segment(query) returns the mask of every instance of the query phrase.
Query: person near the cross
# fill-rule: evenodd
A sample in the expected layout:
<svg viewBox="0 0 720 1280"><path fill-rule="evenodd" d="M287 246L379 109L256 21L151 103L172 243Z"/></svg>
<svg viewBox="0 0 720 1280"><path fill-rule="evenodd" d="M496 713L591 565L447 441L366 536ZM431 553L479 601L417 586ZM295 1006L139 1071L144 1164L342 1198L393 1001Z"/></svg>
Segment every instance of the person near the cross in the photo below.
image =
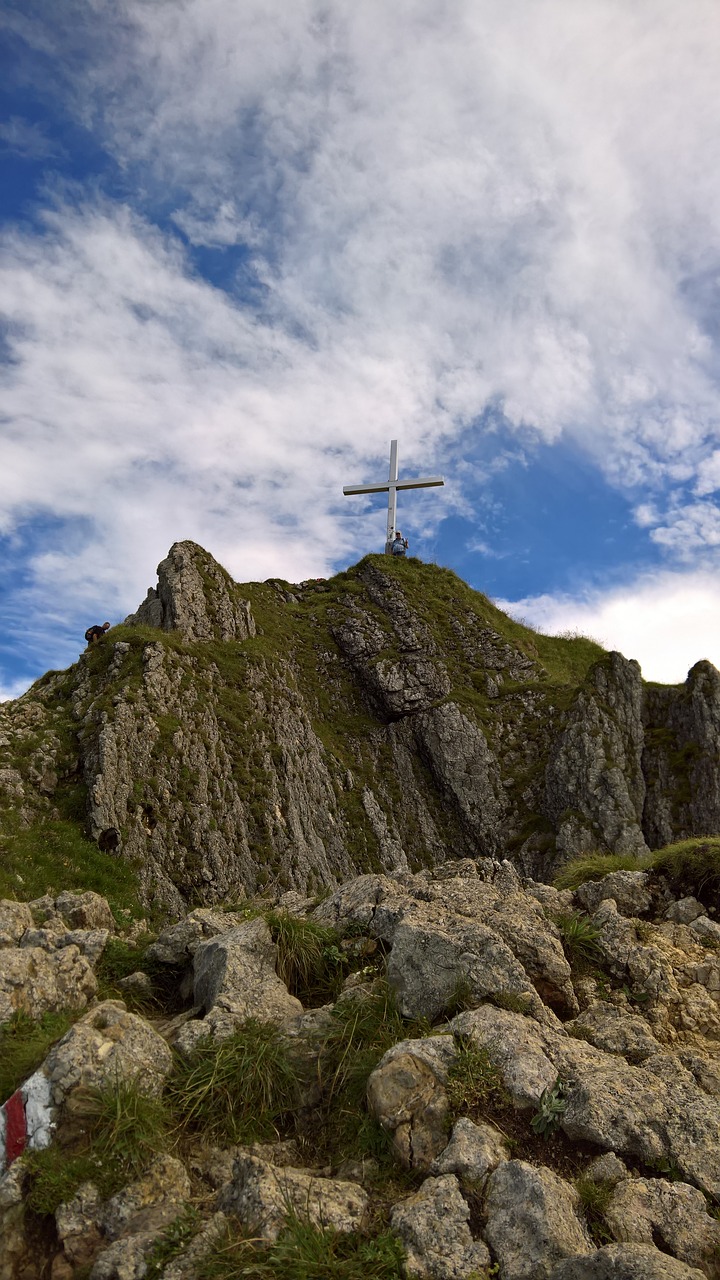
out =
<svg viewBox="0 0 720 1280"><path fill-rule="evenodd" d="M399 530L395 534L394 540L391 545L391 554L394 556L402 556L404 557L409 546L408 540L404 538Z"/></svg>

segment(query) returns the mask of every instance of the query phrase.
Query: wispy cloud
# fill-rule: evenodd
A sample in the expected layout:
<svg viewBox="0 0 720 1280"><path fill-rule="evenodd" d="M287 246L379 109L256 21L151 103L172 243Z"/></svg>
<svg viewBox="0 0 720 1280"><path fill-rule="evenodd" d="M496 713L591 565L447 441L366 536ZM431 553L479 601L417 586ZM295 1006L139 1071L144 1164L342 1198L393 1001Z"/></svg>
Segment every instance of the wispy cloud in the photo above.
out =
<svg viewBox="0 0 720 1280"><path fill-rule="evenodd" d="M667 556L697 568L720 537L714 501L719 467L717 281L720 270L720 166L716 79L720 37L715 0L650 0L551 0L367 1L361 5L275 0L126 1L119 7L74 0L72 24L31 2L13 34L64 65L57 92L118 162L127 179L126 204L83 191L46 212L43 234L19 229L3 237L1 285L11 363L3 368L6 421L0 455L0 530L7 534L49 512L59 521L53 545L29 560L30 594L39 612L59 589L78 606L121 583L117 608L131 608L147 584L146 571L178 536L209 544L239 578L320 574L369 545L360 505L343 504L339 489L385 457L388 438L400 435L407 463L440 470L446 447L458 459L496 410L497 447L488 451L488 475L510 447L571 437L615 485L632 493L641 526ZM199 275L193 248L245 247L256 290L228 275L217 289ZM402 520L424 530L446 510L472 511L474 475L457 461L447 490Z"/></svg>
<svg viewBox="0 0 720 1280"><path fill-rule="evenodd" d="M40 160L59 156L63 150L49 138L41 126L13 115L6 122L0 122L0 149L5 149L31 159Z"/></svg>

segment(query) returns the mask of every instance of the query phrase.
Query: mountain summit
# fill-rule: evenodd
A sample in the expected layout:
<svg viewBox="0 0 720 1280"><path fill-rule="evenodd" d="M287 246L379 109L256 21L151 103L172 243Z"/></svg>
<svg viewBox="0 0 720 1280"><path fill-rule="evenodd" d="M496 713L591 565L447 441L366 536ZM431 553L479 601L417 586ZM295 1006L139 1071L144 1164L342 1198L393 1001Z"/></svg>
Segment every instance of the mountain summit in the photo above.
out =
<svg viewBox="0 0 720 1280"><path fill-rule="evenodd" d="M572 857L591 850L639 856L676 840L720 831L720 675L708 661L695 664L684 686L647 685L637 664L586 639L542 636L512 620L450 571L419 562L374 555L327 581L236 584L211 555L192 542L180 542L158 568L158 581L138 610L65 672L49 672L21 698L0 708L0 825L8 849L26 847L32 832L72 828L133 872L142 903L176 912L191 904L271 888L314 892L365 871L394 872L480 855L507 858L524 874L546 882ZM4 881L5 892L23 891L23 869L11 855Z"/></svg>

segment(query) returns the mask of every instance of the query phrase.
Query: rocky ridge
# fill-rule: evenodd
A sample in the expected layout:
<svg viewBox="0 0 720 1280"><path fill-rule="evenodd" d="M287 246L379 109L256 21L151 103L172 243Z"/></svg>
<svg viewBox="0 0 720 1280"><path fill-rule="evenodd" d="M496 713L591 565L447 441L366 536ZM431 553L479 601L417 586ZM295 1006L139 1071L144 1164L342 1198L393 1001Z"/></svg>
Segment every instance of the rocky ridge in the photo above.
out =
<svg viewBox="0 0 720 1280"><path fill-rule="evenodd" d="M450 857L507 856L522 873L547 881L568 858L593 849L636 856L674 841L720 831L720 675L704 660L694 666L684 687L645 686L636 663L585 640L542 637L511 620L445 569L374 555L327 582L238 584L200 546L176 543L158 569L159 580L139 609L66 672L49 673L18 701L0 706L0 840L10 853L22 835L60 822L86 833L102 853L131 867L143 905L178 914L191 902L211 902L272 887L310 893L363 871L392 874L439 864ZM18 854L4 890L23 895L22 856Z"/></svg>
<svg viewBox="0 0 720 1280"><path fill-rule="evenodd" d="M390 1274L456 1280L495 1276L502 1280L716 1280L720 1275L720 935L715 908L643 871L620 871L565 891L522 877L506 859L451 860L435 870L355 876L320 901L296 893L236 903L232 910L198 907L141 944L140 968L107 995L107 957L123 947L105 900L90 892L0 904L0 996L11 1016L33 1020L67 1007L76 1021L53 1046L17 1095L35 1109L28 1151L11 1162L0 1182L1 1280L65 1279L81 1271L93 1280L202 1280L216 1254L251 1233L257 1256L287 1238L289 1217L334 1238L395 1241L397 1264ZM38 1190L55 1149L70 1162L88 1145L89 1098L128 1086L146 1098L169 1099L181 1111L170 1136L112 1188L86 1175L39 1215ZM273 1135L228 1142L224 1107L240 1105L246 1075L213 1103L211 1128L193 1126L181 1101L200 1065L261 1028L275 1036L292 1068L292 1095L272 1121ZM283 937L322 938L321 964L337 978L335 993L294 994ZM333 1101L340 1065L351 1055L363 1061L348 1147L338 1142L348 1101ZM386 1039L339 1041L382 1005ZM158 992L171 990L176 1002L165 1009Z"/></svg>

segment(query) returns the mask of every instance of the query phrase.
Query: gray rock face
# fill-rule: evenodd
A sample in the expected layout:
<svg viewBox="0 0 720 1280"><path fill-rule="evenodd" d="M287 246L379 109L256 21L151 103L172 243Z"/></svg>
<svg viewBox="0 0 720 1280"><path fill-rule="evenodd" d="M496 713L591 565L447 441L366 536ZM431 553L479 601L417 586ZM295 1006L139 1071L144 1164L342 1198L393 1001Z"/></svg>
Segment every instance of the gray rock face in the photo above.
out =
<svg viewBox="0 0 720 1280"><path fill-rule="evenodd" d="M644 853L647 848L642 829L645 783L642 768L643 735L642 718L642 683L639 665L614 652L591 669L550 757L546 773L546 811L558 829L557 848L561 853L574 854L598 848L617 853Z"/></svg>
<svg viewBox="0 0 720 1280"><path fill-rule="evenodd" d="M487 1215L486 1237L500 1264L502 1276L509 1280L544 1280L551 1275L556 1264L564 1258L590 1253L593 1246L577 1214L578 1197L571 1185L549 1170L534 1167L517 1159L501 1163L489 1179L485 1207Z"/></svg>
<svg viewBox="0 0 720 1280"><path fill-rule="evenodd" d="M406 1275L439 1280L464 1280L468 1275L481 1273L490 1263L490 1254L485 1244L472 1238L468 1224L470 1212L455 1177L449 1174L441 1177L427 1179L418 1192L408 1197L392 1210L391 1226L406 1248Z"/></svg>
<svg viewBox="0 0 720 1280"><path fill-rule="evenodd" d="M454 1125L449 1143L430 1166L430 1172L435 1175L453 1173L464 1182L473 1185L481 1184L490 1172L510 1156L507 1140L493 1125L485 1123L476 1124L466 1118L460 1118Z"/></svg>
<svg viewBox="0 0 720 1280"><path fill-rule="evenodd" d="M265 921L259 917L245 921L216 938L198 944L194 954L194 1003L207 1015L200 1021L188 1022L180 1031L176 1043L183 1052L190 1052L199 1039L211 1035L217 1039L225 1038L247 1019L254 1018L279 1025L294 1024L303 1013L302 1003L292 996L275 971L277 950Z"/></svg>
<svg viewBox="0 0 720 1280"><path fill-rule="evenodd" d="M720 770L717 745L720 732L720 674L708 661L699 661L690 671L685 685L680 688L647 688L643 700L643 717L645 728L643 767L647 781L644 820L648 843L654 848L695 835L709 834L720 829Z"/></svg>
<svg viewBox="0 0 720 1280"><path fill-rule="evenodd" d="M126 620L130 624L142 624L179 631L187 641L227 640L243 640L255 634L255 626L249 604L241 598L236 584L214 559L195 543L187 541L174 544L167 557L158 567L158 589L149 589L147 598L136 613Z"/></svg>

